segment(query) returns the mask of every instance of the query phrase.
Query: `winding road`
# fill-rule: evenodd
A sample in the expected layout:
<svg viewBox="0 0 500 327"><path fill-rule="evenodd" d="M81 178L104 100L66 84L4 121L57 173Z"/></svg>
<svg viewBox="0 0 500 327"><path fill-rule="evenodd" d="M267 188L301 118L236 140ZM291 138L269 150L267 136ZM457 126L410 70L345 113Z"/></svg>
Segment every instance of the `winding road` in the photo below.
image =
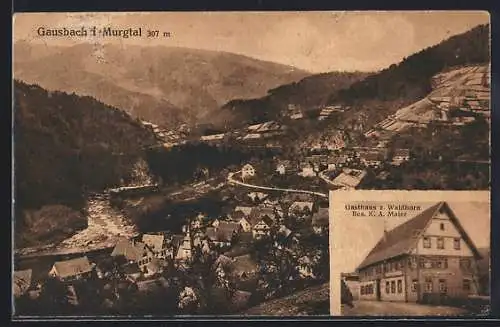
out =
<svg viewBox="0 0 500 327"><path fill-rule="evenodd" d="M262 186L245 183L237 180L233 178L233 175L238 173L242 171L236 171L238 172L233 172L229 173L227 179L229 183L257 189L266 190L277 191L295 193L301 193L314 195L326 198L328 198L328 195L323 193L316 192L307 190L291 189L278 188Z"/></svg>

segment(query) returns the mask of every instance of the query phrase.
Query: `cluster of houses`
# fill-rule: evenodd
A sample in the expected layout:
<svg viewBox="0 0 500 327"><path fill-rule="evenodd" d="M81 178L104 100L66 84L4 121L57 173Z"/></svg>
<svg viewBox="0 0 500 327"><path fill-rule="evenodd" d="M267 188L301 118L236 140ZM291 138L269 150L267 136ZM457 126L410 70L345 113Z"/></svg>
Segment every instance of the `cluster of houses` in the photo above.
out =
<svg viewBox="0 0 500 327"><path fill-rule="evenodd" d="M320 109L320 113L318 119L319 120L324 120L331 116L333 114L337 112L341 113L346 111L350 109L350 107L349 106L335 105L329 105L321 108Z"/></svg>
<svg viewBox="0 0 500 327"><path fill-rule="evenodd" d="M268 236L278 235L283 244L295 244L299 242L300 231L296 231L285 221L290 214L310 222L310 232L320 234L328 230L328 208L318 208L310 198L295 198L287 211L275 200L271 200L268 194L260 192L248 192L248 206L237 206L229 213L216 219L211 219L201 213L182 228L182 233L174 234L168 232L146 233L135 237L119 239L107 257L119 263L126 280L137 286L137 290L148 290L153 280L168 284L162 274L169 267L169 263L174 262L176 267L184 267L193 259L196 250L207 254L219 253L218 258L213 269L218 269L220 264L225 267L224 272L229 272L239 282L244 283L257 276L260 267L250 254L251 244ZM110 279L117 278L108 266L100 263L101 258L92 263L86 255L56 262L45 275L59 280L67 285L72 297L74 304L78 304L78 295L72 283L84 281L89 278ZM40 294L41 286L32 280L32 269L14 271L14 295L18 297L28 293L31 298L35 298ZM312 266L315 262L315 258L300 258L297 268L302 278L314 278ZM255 289L255 285L249 288L237 289L237 297L248 299Z"/></svg>
<svg viewBox="0 0 500 327"><path fill-rule="evenodd" d="M491 116L490 101L490 71L488 66L476 66L464 67L439 74L434 77L431 82L433 90L429 96L399 110L394 114L390 115L364 133L365 137L379 137L381 131L396 133L410 127L425 127L431 122L461 126L468 124L476 120L476 116L484 116L488 122Z"/></svg>
<svg viewBox="0 0 500 327"><path fill-rule="evenodd" d="M257 140L269 138L280 135L284 134L287 128L287 126L281 124L275 121L269 121L261 123L254 124L247 127L245 133L237 137L238 140L248 141L249 140Z"/></svg>
<svg viewBox="0 0 500 327"><path fill-rule="evenodd" d="M288 107L288 111L286 114L290 119L295 120L301 119L305 117L304 116L300 107L301 106L299 106L295 104L289 104Z"/></svg>
<svg viewBox="0 0 500 327"><path fill-rule="evenodd" d="M142 125L153 132L159 142L162 142L164 147L171 147L181 142L181 136L179 132L176 132L172 130L167 130L162 128L156 124L146 121L141 121Z"/></svg>

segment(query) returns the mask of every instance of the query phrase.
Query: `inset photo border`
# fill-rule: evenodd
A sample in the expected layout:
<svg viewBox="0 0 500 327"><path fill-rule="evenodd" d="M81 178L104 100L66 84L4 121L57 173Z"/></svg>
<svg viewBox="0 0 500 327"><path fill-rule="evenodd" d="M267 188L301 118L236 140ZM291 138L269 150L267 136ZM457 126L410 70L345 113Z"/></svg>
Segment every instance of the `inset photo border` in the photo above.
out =
<svg viewBox="0 0 500 327"><path fill-rule="evenodd" d="M353 316L455 316L489 315L490 308L490 191L332 191L330 195L330 300L332 315Z"/></svg>

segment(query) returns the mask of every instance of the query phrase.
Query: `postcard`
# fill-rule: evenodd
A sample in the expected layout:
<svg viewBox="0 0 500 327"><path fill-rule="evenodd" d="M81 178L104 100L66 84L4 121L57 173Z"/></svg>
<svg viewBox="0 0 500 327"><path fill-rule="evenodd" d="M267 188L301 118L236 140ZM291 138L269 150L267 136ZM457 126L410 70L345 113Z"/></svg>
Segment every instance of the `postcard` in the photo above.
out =
<svg viewBox="0 0 500 327"><path fill-rule="evenodd" d="M331 195L330 243L331 247L331 315L356 316L456 316L485 315L489 313L490 272L490 191L333 191Z"/></svg>
<svg viewBox="0 0 500 327"><path fill-rule="evenodd" d="M343 263L334 252L348 249L342 238L330 242L330 233L342 228L344 220L328 210L330 190L488 190L490 181L490 39L489 13L478 11L328 11L198 12L72 12L16 13L13 17L13 222L12 302L15 319L55 319L59 317L108 317L247 316L329 316L339 299L330 297L330 287L339 287L335 275L331 276L330 266ZM426 199L410 199L416 208L393 212L407 216L386 217L386 224L404 221L442 200L455 212L453 198L428 195ZM348 259L362 260L384 223L369 230L355 226L344 234L357 246L358 239L366 241ZM424 299L425 281L423 271L418 280L420 295L412 293L413 278L394 280L394 298L416 302ZM362 300L378 296L370 279L363 277ZM455 213L477 248L485 246L469 228L459 210ZM467 257L474 248L461 233L460 253ZM474 275L467 286L470 294L483 294ZM353 273L360 261L338 266L343 274ZM369 198L377 205L393 204L382 195ZM352 223L378 221L372 217L352 216ZM380 299L385 299L386 279L380 281ZM348 213L368 214L371 210L349 208ZM364 311L355 299L350 314ZM450 297L458 285L447 283ZM453 251L452 242L445 249Z"/></svg>

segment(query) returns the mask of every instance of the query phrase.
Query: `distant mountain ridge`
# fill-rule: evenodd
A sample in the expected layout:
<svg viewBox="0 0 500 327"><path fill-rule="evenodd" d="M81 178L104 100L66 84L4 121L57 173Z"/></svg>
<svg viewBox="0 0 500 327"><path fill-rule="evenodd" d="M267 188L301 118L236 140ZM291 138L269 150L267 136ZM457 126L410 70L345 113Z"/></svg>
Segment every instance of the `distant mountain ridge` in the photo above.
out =
<svg viewBox="0 0 500 327"><path fill-rule="evenodd" d="M410 98L416 100L423 97L431 91L432 77L442 71L454 67L469 64L475 64L488 63L490 59L490 50L489 25L480 25L464 33L450 37L440 43L422 50L406 58L398 64L394 64L376 74L372 75L361 81L354 83L348 88L332 94L329 100L330 103L343 102L351 103L357 101L375 99L386 101L404 98Z"/></svg>
<svg viewBox="0 0 500 327"><path fill-rule="evenodd" d="M239 115L240 120L255 120L262 121L276 118L281 110L285 110L288 104L295 104L307 110L317 106L339 104L353 106L353 110L343 115L344 125L351 125L350 120L357 123L360 114L364 116L363 125L372 125L380 121L400 108L407 106L425 97L431 90L432 77L443 71L459 66L490 63L490 50L489 25L480 25L464 33L453 36L433 46L429 47L409 56L402 61L378 72L370 73L348 73L334 72L309 76L300 81L272 89L267 96L250 100L238 99L233 100L224 105L219 115L224 116Z"/></svg>
<svg viewBox="0 0 500 327"><path fill-rule="evenodd" d="M263 97L254 99L234 99L225 104L218 113L218 121L222 121L231 117L238 117L236 121L243 122L261 122L267 120L275 119L288 109L288 105L291 104L306 110L326 104L332 92L347 88L353 83L361 80L370 75L368 72L329 72L309 76L302 79L300 81L282 85L269 90L267 95Z"/></svg>
<svg viewBox="0 0 500 327"><path fill-rule="evenodd" d="M202 122L221 106L234 98L251 98L265 95L268 90L310 75L310 73L292 67L225 52L158 46L147 47L133 46L122 47L108 44L96 46L89 44L80 44L68 47L58 47L47 49L42 45L32 45L25 42L14 44L14 77L29 83L36 83L49 90L57 90L92 96L107 104L121 108L133 116L169 127L178 125L185 122L191 124Z"/></svg>

